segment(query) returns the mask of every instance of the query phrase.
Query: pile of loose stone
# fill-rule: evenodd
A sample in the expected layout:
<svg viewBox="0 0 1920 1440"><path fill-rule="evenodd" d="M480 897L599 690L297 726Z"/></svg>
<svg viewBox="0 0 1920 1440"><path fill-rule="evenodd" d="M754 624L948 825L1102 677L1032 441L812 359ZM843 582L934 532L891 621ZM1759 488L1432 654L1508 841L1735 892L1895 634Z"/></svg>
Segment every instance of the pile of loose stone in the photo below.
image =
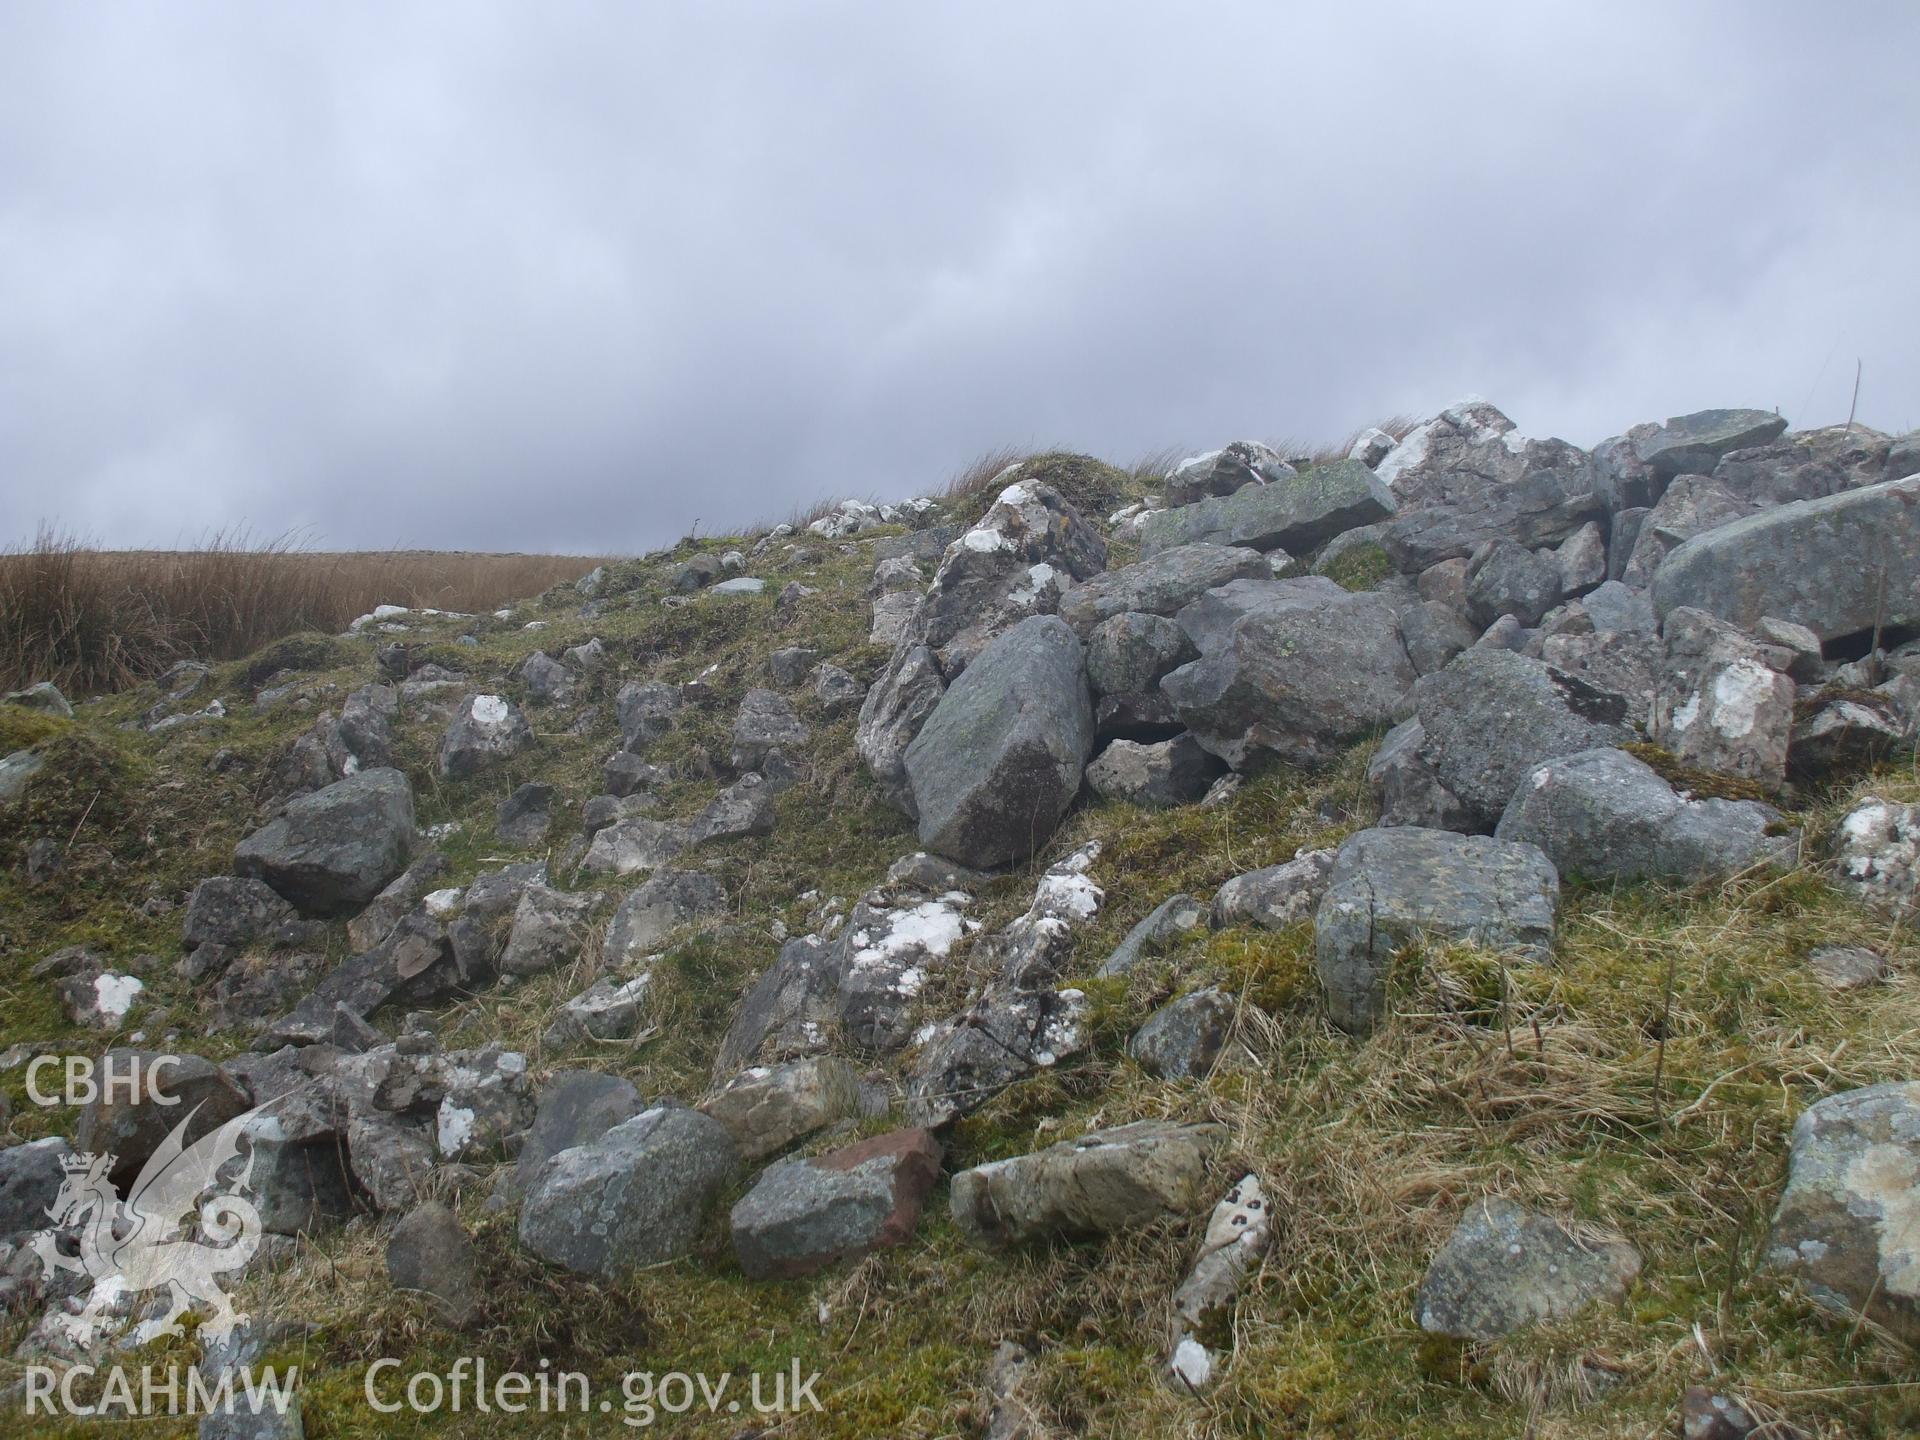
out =
<svg viewBox="0 0 1920 1440"><path fill-rule="evenodd" d="M487 1205L514 1213L525 1249L558 1267L609 1277L687 1254L725 1194L738 1264L752 1278L801 1276L910 1239L942 1175L944 1133L1006 1088L1087 1049L1087 1000L1075 976L1120 976L1198 927L1310 925L1327 1017L1359 1042L1387 1018L1393 957L1415 939L1469 942L1520 966L1553 958L1562 880L1695 882L1806 863L1901 920L1920 895L1920 808L1869 799L1845 819L1835 850L1816 855L1767 799L1913 745L1920 704L1920 443L1851 427L1796 433L1765 411L1711 411L1636 428L1593 449L1525 438L1490 404L1470 400L1398 438L1369 431L1345 460L1302 467L1247 441L1183 462L1155 501L1097 523L1013 466L973 527L937 527L934 505L842 506L808 528L841 544L882 523L916 527L879 543L870 635L892 653L870 686L800 645L776 651L734 716L728 781L690 822L661 818L662 772L647 757L704 689L634 679L613 697L621 740L578 832L549 859L506 864L455 884L447 857L424 848L391 730L403 714L443 721L437 774L451 780L497 771L534 743L517 700L383 649L389 673L321 717L276 765L271 816L186 906L181 970L202 984L213 1023L250 1026L255 1054L173 1076L202 1133L255 1107L252 1179L272 1236L294 1236L366 1207L395 1217L393 1275L466 1324L484 1282L443 1195L494 1174ZM545 1036L552 1047L642 1035L655 965L679 936L725 919L730 897L702 856L732 838L768 834L820 721L857 709L857 757L920 843L855 903L817 898L810 932L785 938L716 1047L709 1093L682 1104L589 1069L560 1069L536 1086L525 1056L499 1047L443 1052L418 1013L389 1037L374 1021L591 959L597 979L562 1007ZM1198 1392L1219 1376L1218 1323L1271 1242L1269 1206L1256 1175L1227 1174L1224 1127L1152 1121L1097 1131L950 1176L955 1226L987 1247L1113 1233L1213 1208L1172 1308L1165 1377ZM1381 818L1340 845L1230 880L1210 900L1170 894L1097 966L1075 950L1114 882L1091 843L1046 865L1026 911L996 930L974 916L988 876L1040 853L1083 795L1155 808L1220 804L1266 758L1315 767L1384 731L1368 773ZM1820 1302L1919 1338L1920 1082L1834 1094L1800 1118L1770 1254ZM1472 1203L1421 1285L1415 1315L1428 1331L1479 1342L1625 1294L1641 1266L1637 1252L1489 1194ZM1244 998L1206 988L1174 998L1129 1041L1134 1061L1170 1081L1206 1077L1234 1045ZM65 1141L0 1151L0 1216L17 1293ZM78 950L42 963L76 1018L114 1030L141 982ZM89 1110L77 1141L136 1169L163 1137L164 1114L136 1101ZM612 663L597 641L525 660L513 678L531 700L567 702ZM503 842L545 848L557 791L535 781L500 807ZM737 551L681 565L666 588L681 602L751 563ZM989 1371L1002 1421L1018 1415L1025 1355L1005 1348ZM56 1351L81 1296L54 1289L31 1345ZM1814 965L1833 984L1871 983L1878 956L1828 951ZM323 974L313 928L345 920L352 956ZM186 714L200 678L174 675L150 727ZM1360 565L1381 578L1365 590L1334 583Z"/></svg>

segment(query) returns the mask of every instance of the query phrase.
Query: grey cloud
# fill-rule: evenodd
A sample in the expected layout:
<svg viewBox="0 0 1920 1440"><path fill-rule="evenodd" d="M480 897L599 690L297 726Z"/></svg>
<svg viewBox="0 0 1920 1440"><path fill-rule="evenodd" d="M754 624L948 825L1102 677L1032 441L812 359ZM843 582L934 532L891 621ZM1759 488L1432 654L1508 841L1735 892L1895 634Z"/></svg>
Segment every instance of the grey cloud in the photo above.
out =
<svg viewBox="0 0 1920 1440"><path fill-rule="evenodd" d="M1777 405L1798 424L1843 419L1860 356L1863 420L1892 429L1920 424L1920 276L1909 257L1920 209L1920 95L1909 83L1920 13L1902 4L1852 6L1844 22L1793 4L1315 7L1262 4L346 5L307 8L163 4L138 7L0 6L0 537L53 517L113 544L167 544L216 526L307 527L325 544L632 550L767 516L828 493L915 494L998 444L1063 444L1116 458L1241 436L1333 436L1388 411L1430 411L1469 390L1491 395L1528 430L1590 443L1635 421L1711 404Z"/></svg>

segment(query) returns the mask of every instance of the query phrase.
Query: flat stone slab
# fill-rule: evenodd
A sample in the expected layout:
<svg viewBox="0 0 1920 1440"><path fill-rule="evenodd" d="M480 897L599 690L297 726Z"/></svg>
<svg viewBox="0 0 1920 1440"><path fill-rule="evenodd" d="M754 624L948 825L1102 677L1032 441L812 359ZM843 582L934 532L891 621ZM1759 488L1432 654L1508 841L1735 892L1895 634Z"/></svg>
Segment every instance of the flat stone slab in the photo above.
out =
<svg viewBox="0 0 1920 1440"><path fill-rule="evenodd" d="M1416 1319L1425 1331L1465 1340L1490 1341L1539 1323L1563 1319L1595 1303L1623 1298L1641 1270L1641 1256L1622 1240L1589 1241L1575 1236L1554 1219L1528 1211L1504 1197L1490 1197L1472 1206L1428 1270L1416 1302Z"/></svg>
<svg viewBox="0 0 1920 1440"><path fill-rule="evenodd" d="M1208 1167L1226 1146L1227 1132L1223 1125L1143 1121L1087 1134L1026 1155L975 1167L953 1177L950 1205L954 1222L971 1240L990 1245L1021 1243L1053 1235L1097 1235L1138 1228L1169 1215L1196 1213L1206 1202Z"/></svg>

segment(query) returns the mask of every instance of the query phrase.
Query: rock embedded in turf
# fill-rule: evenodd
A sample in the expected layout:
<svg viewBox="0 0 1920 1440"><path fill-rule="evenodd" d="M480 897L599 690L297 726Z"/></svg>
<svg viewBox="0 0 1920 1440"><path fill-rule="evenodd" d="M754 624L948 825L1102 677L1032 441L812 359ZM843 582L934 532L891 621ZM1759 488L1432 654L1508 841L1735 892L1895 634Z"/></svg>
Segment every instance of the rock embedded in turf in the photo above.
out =
<svg viewBox="0 0 1920 1440"><path fill-rule="evenodd" d="M1490 1197L1472 1205L1429 1268L1418 1293L1414 1315L1422 1330L1462 1340L1489 1342L1534 1325L1565 1319L1594 1304L1622 1300L1639 1274L1642 1262L1638 1251L1623 1240L1594 1240L1576 1236L1553 1218L1533 1213L1502 1197Z"/></svg>
<svg viewBox="0 0 1920 1440"><path fill-rule="evenodd" d="M909 1129L878 1136L818 1156L781 1162L764 1171L749 1192L732 1208L732 1240L743 1271L751 1278L795 1278L905 1242L913 1235L925 1202L940 1174L941 1146L925 1129Z"/></svg>

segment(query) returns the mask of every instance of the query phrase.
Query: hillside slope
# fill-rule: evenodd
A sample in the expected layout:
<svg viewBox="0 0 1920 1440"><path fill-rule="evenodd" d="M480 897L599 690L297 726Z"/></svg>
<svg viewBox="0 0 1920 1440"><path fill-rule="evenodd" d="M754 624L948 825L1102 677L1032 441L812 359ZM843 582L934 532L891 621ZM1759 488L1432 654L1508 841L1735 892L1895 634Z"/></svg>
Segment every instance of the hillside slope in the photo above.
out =
<svg viewBox="0 0 1920 1440"><path fill-rule="evenodd" d="M817 1412L657 1415L670 1434L1654 1436L1724 1400L1713 1435L1912 1432L1920 1098L1890 1091L1891 1120L1823 1182L1809 1153L1794 1180L1829 1197L1775 1223L1797 1120L1818 1101L1920 1077L1920 998L1904 916L1914 896L1920 537L1905 515L1914 439L1811 432L1733 411L1640 428L1594 451L1520 438L1483 403L1313 467L1240 445L1146 480L1077 456L1036 456L976 495L830 513L810 530L687 542L485 617L394 613L61 712L57 696L0 706L0 1063L18 1172L33 1141L152 1150L152 1115L32 1102L28 1061L119 1047L203 1057L207 1121L278 1105L250 1179L269 1231L236 1291L267 1356L299 1367L307 1435L625 1434L628 1372L819 1376ZM448 1375L461 1356L503 1371L580 1370L613 1405L584 1415L375 1411L368 1376ZM0 1183L10 1366L81 1359L86 1277L43 1279L22 1195ZM91 1348L105 1354L146 1311L125 1300ZM12 1433L95 1433L9 1408ZM1108 1143L982 1171L1099 1130ZM145 1363L198 1355L194 1340L158 1338ZM116 1433L191 1433L179 1419L138 1421Z"/></svg>

